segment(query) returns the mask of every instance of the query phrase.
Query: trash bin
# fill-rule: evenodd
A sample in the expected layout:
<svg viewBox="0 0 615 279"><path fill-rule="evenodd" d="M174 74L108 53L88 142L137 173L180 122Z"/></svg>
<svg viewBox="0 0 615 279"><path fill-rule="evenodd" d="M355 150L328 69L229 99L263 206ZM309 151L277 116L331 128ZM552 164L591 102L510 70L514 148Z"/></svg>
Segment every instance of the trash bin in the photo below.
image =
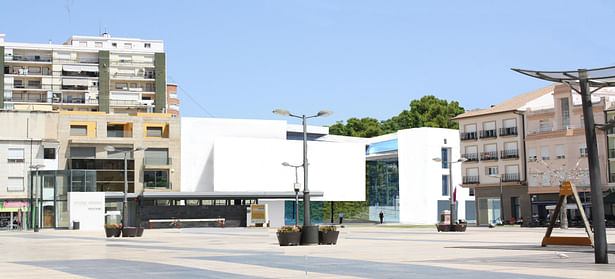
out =
<svg viewBox="0 0 615 279"><path fill-rule="evenodd" d="M73 223L73 230L79 230L80 228L80 222L76 220L74 220Z"/></svg>

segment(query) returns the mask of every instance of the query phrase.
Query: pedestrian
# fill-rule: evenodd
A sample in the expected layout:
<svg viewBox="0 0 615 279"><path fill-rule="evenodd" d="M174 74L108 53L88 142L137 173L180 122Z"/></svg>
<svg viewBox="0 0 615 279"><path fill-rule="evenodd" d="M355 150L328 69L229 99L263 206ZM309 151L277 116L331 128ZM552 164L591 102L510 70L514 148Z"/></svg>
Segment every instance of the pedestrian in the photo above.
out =
<svg viewBox="0 0 615 279"><path fill-rule="evenodd" d="M383 211L380 211L379 216L380 220L380 224L383 224L384 215Z"/></svg>
<svg viewBox="0 0 615 279"><path fill-rule="evenodd" d="M338 216L339 218L339 224L342 224L343 218L343 213L340 212Z"/></svg>

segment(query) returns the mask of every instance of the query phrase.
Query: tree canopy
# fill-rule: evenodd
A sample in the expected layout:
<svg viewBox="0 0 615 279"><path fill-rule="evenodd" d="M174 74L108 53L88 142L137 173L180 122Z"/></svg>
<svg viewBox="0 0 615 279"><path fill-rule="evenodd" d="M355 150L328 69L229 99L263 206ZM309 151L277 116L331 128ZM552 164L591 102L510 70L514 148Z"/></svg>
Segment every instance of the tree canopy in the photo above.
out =
<svg viewBox="0 0 615 279"><path fill-rule="evenodd" d="M420 127L432 127L458 129L458 124L448 120L466 111L461 107L457 101L449 101L439 99L432 95L427 95L418 100L412 100L409 105L410 110L404 110L398 115L383 121L379 121L374 118L366 117L359 119L354 117L347 120L345 125L342 120L329 127L329 134L359 137L372 137L395 132L399 130Z"/></svg>

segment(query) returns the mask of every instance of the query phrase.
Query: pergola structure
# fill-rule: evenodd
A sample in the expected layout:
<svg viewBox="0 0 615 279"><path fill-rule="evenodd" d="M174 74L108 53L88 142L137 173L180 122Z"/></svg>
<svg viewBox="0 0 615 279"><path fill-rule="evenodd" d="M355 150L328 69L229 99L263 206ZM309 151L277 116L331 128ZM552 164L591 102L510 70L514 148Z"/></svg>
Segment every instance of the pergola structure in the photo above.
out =
<svg viewBox="0 0 615 279"><path fill-rule="evenodd" d="M608 258L605 220L603 196L600 178L599 158L597 153L596 128L606 129L615 126L615 123L608 123L605 125L595 125L592 109L591 94L605 87L615 87L615 66L610 67L590 69L581 69L569 71L542 71L517 69L513 68L512 70L535 78L556 82L565 83L572 89L581 95L584 121L590 179L592 203L592 221L594 229L595 259L595 263L608 263Z"/></svg>

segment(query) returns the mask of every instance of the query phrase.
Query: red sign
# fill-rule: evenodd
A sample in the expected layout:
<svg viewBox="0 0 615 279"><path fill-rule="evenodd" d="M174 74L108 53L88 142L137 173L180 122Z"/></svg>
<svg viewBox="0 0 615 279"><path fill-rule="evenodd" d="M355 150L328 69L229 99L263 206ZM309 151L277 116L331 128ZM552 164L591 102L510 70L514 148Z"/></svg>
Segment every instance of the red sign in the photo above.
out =
<svg viewBox="0 0 615 279"><path fill-rule="evenodd" d="M27 207L28 206L28 202L5 202L7 201L3 202L3 206L4 208L13 207L19 208L23 207Z"/></svg>

